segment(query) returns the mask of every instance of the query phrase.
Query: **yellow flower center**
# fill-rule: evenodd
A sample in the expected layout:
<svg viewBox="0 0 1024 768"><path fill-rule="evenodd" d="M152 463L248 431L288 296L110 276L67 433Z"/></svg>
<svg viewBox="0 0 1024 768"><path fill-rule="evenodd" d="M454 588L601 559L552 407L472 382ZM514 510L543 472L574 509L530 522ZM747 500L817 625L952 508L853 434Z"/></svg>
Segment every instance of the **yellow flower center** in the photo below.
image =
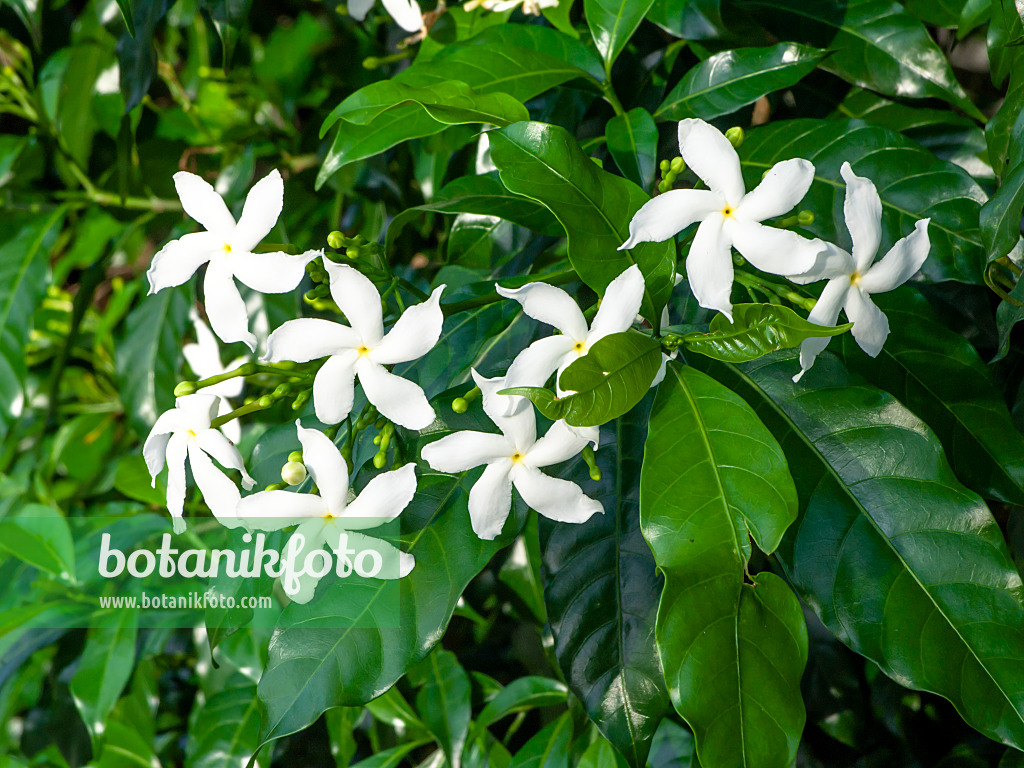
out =
<svg viewBox="0 0 1024 768"><path fill-rule="evenodd" d="M230 253L232 250L231 244L225 243L223 246L223 251L226 253Z"/></svg>
<svg viewBox="0 0 1024 768"><path fill-rule="evenodd" d="M322 515L323 519L327 520L331 520L335 518L336 516L329 510Z"/></svg>
<svg viewBox="0 0 1024 768"><path fill-rule="evenodd" d="M859 283L863 276L857 271L854 271L850 276L850 281L851 285L855 286Z"/></svg>
<svg viewBox="0 0 1024 768"><path fill-rule="evenodd" d="M359 356L362 357L368 355L370 351L365 345L361 345L356 350Z"/></svg>
<svg viewBox="0 0 1024 768"><path fill-rule="evenodd" d="M523 460L524 456L518 451L511 456L511 459L514 464L519 463Z"/></svg>
<svg viewBox="0 0 1024 768"><path fill-rule="evenodd" d="M188 440L195 440L197 437L196 431L189 429L186 434Z"/></svg>
<svg viewBox="0 0 1024 768"><path fill-rule="evenodd" d="M585 346L584 342L578 341L574 344L573 350L577 352L577 354L582 354L585 350Z"/></svg>
<svg viewBox="0 0 1024 768"><path fill-rule="evenodd" d="M724 218L729 218L733 217L733 210L730 205L726 205L721 212Z"/></svg>

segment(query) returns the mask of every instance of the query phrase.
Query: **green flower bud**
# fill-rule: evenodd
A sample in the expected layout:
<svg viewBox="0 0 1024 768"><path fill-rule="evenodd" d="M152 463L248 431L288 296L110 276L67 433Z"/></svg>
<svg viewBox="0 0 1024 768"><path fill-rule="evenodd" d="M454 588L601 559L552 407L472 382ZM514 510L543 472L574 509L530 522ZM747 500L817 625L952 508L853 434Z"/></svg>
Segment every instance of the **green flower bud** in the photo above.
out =
<svg viewBox="0 0 1024 768"><path fill-rule="evenodd" d="M373 464L376 469L383 469L387 462L387 458L386 451L382 451L377 453L373 458Z"/></svg>
<svg viewBox="0 0 1024 768"><path fill-rule="evenodd" d="M308 389L302 391L297 394L291 406L293 410L298 410L305 406L305 405L309 400L312 394L312 389Z"/></svg>
<svg viewBox="0 0 1024 768"><path fill-rule="evenodd" d="M742 128L738 126L735 126L728 129L725 133L725 135L734 148L739 148L742 144L745 138L745 134Z"/></svg>
<svg viewBox="0 0 1024 768"><path fill-rule="evenodd" d="M377 434L373 439L373 444L378 446L381 444L382 438L382 434Z"/></svg>
<svg viewBox="0 0 1024 768"><path fill-rule="evenodd" d="M346 256L352 259L356 259L360 256L360 252L358 246L349 246L346 250Z"/></svg>
<svg viewBox="0 0 1024 768"><path fill-rule="evenodd" d="M267 486L266 486L265 490L268 491L282 490L286 487L284 483L273 483Z"/></svg>
<svg viewBox="0 0 1024 768"><path fill-rule="evenodd" d="M240 367L239 371L242 376L249 376L255 374L257 371L257 365L254 363L246 363Z"/></svg>
<svg viewBox="0 0 1024 768"><path fill-rule="evenodd" d="M371 57L364 58L362 65L365 69L369 70L373 70L378 69L381 65L381 60L377 57Z"/></svg>
<svg viewBox="0 0 1024 768"><path fill-rule="evenodd" d="M339 231L332 231L327 238L328 245L333 249L338 250L343 246L345 238L343 234Z"/></svg>
<svg viewBox="0 0 1024 768"><path fill-rule="evenodd" d="M663 175L670 170L671 164L668 159L663 159L659 165L660 170Z"/></svg>
<svg viewBox="0 0 1024 768"><path fill-rule="evenodd" d="M290 486L294 486L300 484L306 479L307 473L305 466L301 463L296 461L290 461L282 467L281 474L283 482Z"/></svg>
<svg viewBox="0 0 1024 768"><path fill-rule="evenodd" d="M658 185L658 190L663 193L668 192L671 188L671 183L667 180L662 180Z"/></svg>
<svg viewBox="0 0 1024 768"><path fill-rule="evenodd" d="M682 173L686 168L684 160L681 156L676 156L678 157L673 158L670 164L670 169L673 173L677 175Z"/></svg>
<svg viewBox="0 0 1024 768"><path fill-rule="evenodd" d="M286 371L291 371L296 369L297 365L294 361L285 360L274 363L273 362L273 366L279 370Z"/></svg>
<svg viewBox="0 0 1024 768"><path fill-rule="evenodd" d="M798 214L797 219L799 226L806 227L814 223L815 219L813 212L805 210L801 210Z"/></svg>
<svg viewBox="0 0 1024 768"><path fill-rule="evenodd" d="M461 414L467 412L469 404L467 400L463 397L458 397L453 400L451 405L453 412Z"/></svg>
<svg viewBox="0 0 1024 768"><path fill-rule="evenodd" d="M174 397L180 397L190 395L196 392L198 388L196 382L190 381L182 381L177 384L174 390Z"/></svg>
<svg viewBox="0 0 1024 768"><path fill-rule="evenodd" d="M601 480L602 476L601 470L597 467L593 447L588 443L584 448L582 452L582 456L589 469L589 475L593 480L597 481Z"/></svg>
<svg viewBox="0 0 1024 768"><path fill-rule="evenodd" d="M290 453L287 458L287 462L302 462L303 455L301 450L297 450Z"/></svg>
<svg viewBox="0 0 1024 768"><path fill-rule="evenodd" d="M268 408L272 406L274 402L274 398L268 394L263 396L258 399L258 404L260 408Z"/></svg>

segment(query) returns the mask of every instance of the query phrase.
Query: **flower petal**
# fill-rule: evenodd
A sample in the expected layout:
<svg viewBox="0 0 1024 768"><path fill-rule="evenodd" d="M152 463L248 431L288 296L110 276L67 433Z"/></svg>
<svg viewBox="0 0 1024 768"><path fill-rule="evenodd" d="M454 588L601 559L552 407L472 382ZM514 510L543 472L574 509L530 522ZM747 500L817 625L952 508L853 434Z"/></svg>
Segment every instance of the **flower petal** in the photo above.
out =
<svg viewBox="0 0 1024 768"><path fill-rule="evenodd" d="M278 170L274 169L265 177L259 181L249 190L244 205L242 214L235 228L232 240L232 248L242 252L252 251L270 232L279 218L283 204L283 180Z"/></svg>
<svg viewBox="0 0 1024 768"><path fill-rule="evenodd" d="M815 305L809 314L808 320L813 323L824 326L835 326L838 318L839 312L845 302L850 286L849 276L841 275L832 279L827 283ZM812 366L818 354L826 348L830 341L831 337L825 336L806 339L801 343L800 352L801 371L792 379L797 383Z"/></svg>
<svg viewBox="0 0 1024 768"><path fill-rule="evenodd" d="M158 417L143 446L143 454L155 488L156 478L164 467L166 450L171 433L178 432L186 428L183 423L183 414L176 408L172 408Z"/></svg>
<svg viewBox="0 0 1024 768"><path fill-rule="evenodd" d="M793 208L804 198L814 179L814 165L805 159L795 158L776 163L768 172L757 187L744 197L743 201L736 211L736 217L759 222L784 214Z"/></svg>
<svg viewBox="0 0 1024 768"><path fill-rule="evenodd" d="M336 264L329 259L324 259L324 265L330 277L330 291L335 302L344 314L352 328L358 332L363 343L371 349L378 346L383 337L383 327L381 297L379 292L370 280L356 270L346 265Z"/></svg>
<svg viewBox="0 0 1024 768"><path fill-rule="evenodd" d="M515 357L504 377L505 387L532 386L544 386L552 374L579 358L574 351L574 340L563 334L557 334L552 336L536 340ZM505 416L510 416L523 405L524 398L516 396L498 396L507 398L503 412Z"/></svg>
<svg viewBox="0 0 1024 768"><path fill-rule="evenodd" d="M645 288L645 281L639 267L634 264L619 275L609 284L590 328L587 341L591 345L608 334L627 331L632 325L639 311Z"/></svg>
<svg viewBox="0 0 1024 768"><path fill-rule="evenodd" d="M237 447L217 429L208 429L197 433L197 442L200 448L219 462L223 467L237 470L241 472L243 485L248 491L254 487L255 482L246 471L242 457Z"/></svg>
<svg viewBox="0 0 1024 768"><path fill-rule="evenodd" d="M248 329L248 316L245 303L233 281L232 273L226 261L219 258L209 263L204 282L204 304L213 330L224 343L244 342L251 350L255 350L257 339Z"/></svg>
<svg viewBox="0 0 1024 768"><path fill-rule="evenodd" d="M166 447L166 460L168 469L167 492L167 504L168 510L172 517L173 530L177 534L184 532L186 526L183 516L183 509L186 491L186 482L185 465L188 441L184 434L176 434L170 437Z"/></svg>
<svg viewBox="0 0 1024 768"><path fill-rule="evenodd" d="M492 462L502 458L509 458L516 448L502 435L466 430L447 435L423 447L421 456L433 470L448 473L459 473L480 465Z"/></svg>
<svg viewBox="0 0 1024 768"><path fill-rule="evenodd" d="M315 375L313 387L313 398L316 417L324 424L337 424L351 412L354 401L355 362L358 354L350 348L328 358Z"/></svg>
<svg viewBox="0 0 1024 768"><path fill-rule="evenodd" d="M318 495L281 490L274 491L262 491L241 499L236 509L236 526L241 525L250 531L255 530L273 531L283 529L312 517L320 518L327 512L327 506Z"/></svg>
<svg viewBox="0 0 1024 768"><path fill-rule="evenodd" d="M524 465L516 465L511 472L514 486L528 505L542 515L552 520L563 522L582 523L595 514L604 512L601 503L585 495L578 484L546 475L536 468Z"/></svg>
<svg viewBox="0 0 1024 768"><path fill-rule="evenodd" d="M854 323L851 333L863 351L872 357L876 357L880 352L889 333L889 325L887 317L871 300L868 295L858 288L854 288L848 291L845 306L845 311L849 320Z"/></svg>
<svg viewBox="0 0 1024 768"><path fill-rule="evenodd" d="M588 333L588 326L583 314L574 300L562 288L534 281L516 289L508 289L496 284L495 289L499 295L518 301L527 315L543 323L553 326L575 341L585 341Z"/></svg>
<svg viewBox="0 0 1024 768"><path fill-rule="evenodd" d="M724 217L720 214L713 214L701 223L692 242L686 261L687 276L692 291L700 306L720 311L732 320L732 306L730 298L734 273L729 241L723 233L723 225Z"/></svg>
<svg viewBox="0 0 1024 768"><path fill-rule="evenodd" d="M265 360L275 362L286 360L300 363L348 351L354 352L362 343L356 330L342 324L323 319L313 318L301 318L287 321L270 334L268 339Z"/></svg>
<svg viewBox="0 0 1024 768"><path fill-rule="evenodd" d="M588 442L587 438L582 436L567 425L564 421L560 420L553 423L544 436L538 439L526 455L524 460L529 465L535 467L545 467L568 460L580 454Z"/></svg>
<svg viewBox="0 0 1024 768"><path fill-rule="evenodd" d="M413 499L417 486L415 471L415 465L410 463L398 469L380 474L371 479L354 500L350 502L340 516L339 524L347 530L362 530L375 527L398 517Z"/></svg>
<svg viewBox="0 0 1024 768"><path fill-rule="evenodd" d="M219 406L219 397L205 392L201 392L176 398L176 407L182 415L181 420L182 429L189 429L195 432L210 428L210 424Z"/></svg>
<svg viewBox="0 0 1024 768"><path fill-rule="evenodd" d="M727 138L716 128L700 119L691 118L680 121L678 128L678 136L680 152L685 162L705 183L711 190L722 196L731 207L736 208L742 201L745 193L738 154Z"/></svg>
<svg viewBox="0 0 1024 768"><path fill-rule="evenodd" d="M177 172L173 177L176 190L186 214L199 223L209 232L214 234L226 242L235 230L235 221L223 199L208 182L197 175L186 172Z"/></svg>
<svg viewBox="0 0 1024 768"><path fill-rule="evenodd" d="M229 440L235 445L239 444L241 437L241 423L237 418L221 425L219 429L224 435ZM234 409L232 405L225 397L221 397L220 400L217 413L218 417L228 414Z"/></svg>
<svg viewBox="0 0 1024 768"><path fill-rule="evenodd" d="M429 426L436 418L434 411L430 405L423 390L418 384L388 372L385 368L364 356L356 360L356 372L366 397L378 410L387 419L410 430L422 430Z"/></svg>
<svg viewBox="0 0 1024 768"><path fill-rule="evenodd" d="M633 216L629 224L629 237L617 250L630 249L643 242L661 242L671 238L695 222L702 220L708 215L725 207L725 199L718 194L707 190L682 189L668 191L655 197L643 205Z"/></svg>
<svg viewBox="0 0 1024 768"><path fill-rule="evenodd" d="M482 405L486 414L499 428L506 437L520 453L526 454L536 441L536 418L531 404L523 399L522 404L509 411L507 401L509 396L497 394L499 390L507 388L506 379L502 377L490 378L481 377L473 368L472 375L475 382L482 392Z"/></svg>
<svg viewBox="0 0 1024 768"><path fill-rule="evenodd" d="M416 0L382 0L384 7L400 27L409 32L418 32L424 25L422 12Z"/></svg>
<svg viewBox="0 0 1024 768"><path fill-rule="evenodd" d="M349 473L348 466L338 447L323 433L315 429L304 428L296 419L296 427L303 454L302 460L318 489L326 507L333 515L340 515L346 507L349 487Z"/></svg>
<svg viewBox="0 0 1024 768"><path fill-rule="evenodd" d="M868 294L879 293L889 291L904 283L919 271L929 255L930 245L928 230L930 219L925 218L916 222L914 232L898 241L881 260L870 267L860 280L859 287Z"/></svg>
<svg viewBox="0 0 1024 768"><path fill-rule="evenodd" d="M480 539L492 540L500 534L511 509L511 499L512 481L510 475L512 464L510 459L502 459L488 465L470 490L468 507L473 530Z"/></svg>
<svg viewBox="0 0 1024 768"><path fill-rule="evenodd" d="M291 562L293 571L303 569L308 555L316 550L323 549L328 533L332 533L332 527L323 518L310 518L302 523L292 534L285 546L282 556L282 561L287 560ZM294 574L294 580L282 575L281 582L286 594L294 602L302 604L308 603L313 597L320 578L303 571L302 575Z"/></svg>
<svg viewBox="0 0 1024 768"><path fill-rule="evenodd" d="M830 279L841 276L849 276L855 271L856 267L852 256L846 251L831 243L822 241L824 248L816 255L814 263L807 271L793 275L787 275L788 279L797 284L804 285L824 279Z"/></svg>
<svg viewBox="0 0 1024 768"><path fill-rule="evenodd" d="M360 567L373 569L377 565L368 558L359 556L364 552L376 552L380 557L380 567L371 578L392 579L401 578L409 574L416 564L413 555L403 552L387 541L335 526L325 537L325 542L337 555L337 551L343 545L347 553L352 553L350 560L360 562ZM343 535L345 540L341 541Z"/></svg>
<svg viewBox="0 0 1024 768"><path fill-rule="evenodd" d="M441 333L444 316L439 304L441 294L446 285L436 287L427 300L406 310L376 348L371 351L371 360L382 365L387 365L415 360L425 354L436 345Z"/></svg>
<svg viewBox="0 0 1024 768"><path fill-rule="evenodd" d="M234 482L215 466L210 458L199 446L197 442L189 441L187 445L188 458L194 479L202 494L205 502L216 517L227 527L237 527L236 509L240 499L240 494Z"/></svg>
<svg viewBox="0 0 1024 768"><path fill-rule="evenodd" d="M320 250L310 250L300 254L291 254L280 252L255 253L234 249L228 256L230 267L235 277L244 284L262 293L283 293L295 289L304 277L306 264L324 253Z"/></svg>
<svg viewBox="0 0 1024 768"><path fill-rule="evenodd" d="M881 237L881 201L874 184L869 179L855 175L849 162L844 162L841 168L841 174L847 185L844 203L844 217L852 238L852 253L858 272L865 273L872 263L878 250Z"/></svg>
<svg viewBox="0 0 1024 768"><path fill-rule="evenodd" d="M219 239L207 232L199 232L185 235L166 244L153 258L147 272L150 296L166 288L180 285L189 280L201 265L209 261L218 250L220 245Z"/></svg>
<svg viewBox="0 0 1024 768"><path fill-rule="evenodd" d="M185 344L182 349L185 358L197 379L205 378L223 373L225 369L221 360L219 345L214 335L207 324L200 318L197 311L193 307L189 314L196 336L196 342Z"/></svg>
<svg viewBox="0 0 1024 768"><path fill-rule="evenodd" d="M768 226L749 220L733 218L726 222L725 231L736 250L757 268L771 274L784 275L805 273L814 267L819 253L827 250L825 243L819 239L808 239L788 230Z"/></svg>
<svg viewBox="0 0 1024 768"><path fill-rule="evenodd" d="M357 21L363 21L371 8L375 5L376 0L348 0L347 9L349 15Z"/></svg>

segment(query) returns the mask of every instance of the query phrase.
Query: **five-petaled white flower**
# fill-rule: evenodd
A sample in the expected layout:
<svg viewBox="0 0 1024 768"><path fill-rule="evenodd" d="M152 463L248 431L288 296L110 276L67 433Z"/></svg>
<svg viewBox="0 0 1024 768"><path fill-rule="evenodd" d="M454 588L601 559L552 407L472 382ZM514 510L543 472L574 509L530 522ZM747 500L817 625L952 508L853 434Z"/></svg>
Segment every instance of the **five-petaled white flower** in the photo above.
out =
<svg viewBox="0 0 1024 768"><path fill-rule="evenodd" d="M380 557L380 568L375 576L390 579L405 577L413 568L416 562L413 556L382 540L357 532L376 527L397 518L414 497L417 483L413 463L375 476L355 498L349 500L349 469L338 449L328 437L317 430L304 428L296 421L297 432L302 449L303 460L319 491L319 495L286 491L263 491L242 499L237 508L238 522L248 529L277 530L299 523L284 549L285 556L292 560L296 569L301 568L311 553L326 546L337 552L345 549L376 552ZM306 604L312 597L320 577L308 572L298 576L297 591L288 590L292 601Z"/></svg>
<svg viewBox="0 0 1024 768"><path fill-rule="evenodd" d="M424 429L436 418L422 388L417 384L389 372L385 366L417 359L431 349L439 339L443 322L443 314L439 304L444 285L437 287L427 300L406 310L385 336L383 325L381 296L371 281L356 270L324 259L329 274L331 295L351 326L322 319L306 318L287 321L272 333L268 341L267 360L303 362L327 356L327 360L316 374L313 389L314 408L318 419L325 424L339 423L351 411L354 399L354 380L357 376L367 398L385 418L408 429Z"/></svg>
<svg viewBox="0 0 1024 768"><path fill-rule="evenodd" d="M272 229L281 213L283 201L283 182L279 172L275 170L256 184L248 193L240 219L236 223L222 198L210 184L195 174L180 171L174 175L175 186L185 212L208 231L189 234L170 242L154 257L148 273L151 294L168 287L180 285L190 278L201 265L208 263L204 284L205 308L214 332L225 343L242 341L254 351L257 339L248 329L248 316L244 302L234 282L235 278L251 288L262 293L281 293L294 289L303 278L305 265L323 251L311 250L297 256L281 252L257 253L251 252Z"/></svg>
<svg viewBox="0 0 1024 768"><path fill-rule="evenodd" d="M241 356L233 360L226 366L222 364L219 346L215 336L193 308L190 312L190 317L196 333L196 342L185 344L182 350L184 356L197 380L219 375L236 368L247 361L247 357ZM241 396L244 385L244 378L235 377L204 388L204 394L216 395L220 398L217 416L223 416L234 409L229 399ZM232 420L221 427L222 432L237 446L241 436L240 421Z"/></svg>
<svg viewBox="0 0 1024 768"><path fill-rule="evenodd" d="M873 264L881 239L881 200L874 185L868 178L856 176L849 163L843 163L841 174L847 185L844 206L845 223L852 237L852 254L832 244L818 258L811 270L789 277L793 282L804 284L824 279L829 280L807 319L819 325L835 326L841 308L853 324L851 332L860 347L873 358L879 354L889 333L888 318L870 299L870 294L887 292L904 283L920 270L929 253L928 218L916 221L914 232L896 242L882 259ZM797 382L813 364L816 357L829 343L831 337L816 337L803 341L800 352L801 371L793 378Z"/></svg>
<svg viewBox="0 0 1024 768"><path fill-rule="evenodd" d="M423 16L417 0L382 0L385 9L400 27L409 32L418 32L424 27ZM348 0L348 14L358 21L363 21L369 11L374 5L377 0Z"/></svg>
<svg viewBox="0 0 1024 768"><path fill-rule="evenodd" d="M587 442L562 421L555 422L542 438L537 439L535 418L532 408L517 408L512 415L506 415L503 397L496 392L506 387L504 378L486 379L473 370L472 375L481 391L484 411L499 428L502 434L462 431L444 437L424 447L421 456L435 470L451 473L462 472L482 464L487 466L470 491L468 505L473 530L482 539L494 539L500 534L511 508L511 491L514 486L528 505L544 516L557 521L582 523L603 509L601 504L585 495L577 483L545 475L540 469L569 459L580 453Z"/></svg>
<svg viewBox="0 0 1024 768"><path fill-rule="evenodd" d="M186 488L185 461L189 461L195 481L214 515L228 527L234 527L235 509L240 497L237 487L211 460L212 455L223 467L240 470L245 488L252 489L254 482L245 469L241 455L235 445L217 429L210 427L220 399L215 395L194 394L177 398L175 408L165 412L158 418L144 444L143 452L154 486L158 475L166 464L168 468L167 503L175 533L184 532L183 508Z"/></svg>
<svg viewBox="0 0 1024 768"><path fill-rule="evenodd" d="M701 222L692 241L686 263L687 278L701 307L718 310L732 320L730 296L734 273L730 247L734 248L753 265L764 272L782 275L795 274L811 268L817 255L826 246L821 240L809 240L787 230L763 225L759 222L787 213L803 198L813 181L814 166L805 159L790 159L775 164L752 192L746 194L738 155L728 139L714 127L700 119L685 119L679 122L678 133L680 151L685 163L709 186L707 190L688 189L669 191L654 198L638 210L629 224L630 237L618 250L633 248L637 243L668 240L695 222Z"/></svg>

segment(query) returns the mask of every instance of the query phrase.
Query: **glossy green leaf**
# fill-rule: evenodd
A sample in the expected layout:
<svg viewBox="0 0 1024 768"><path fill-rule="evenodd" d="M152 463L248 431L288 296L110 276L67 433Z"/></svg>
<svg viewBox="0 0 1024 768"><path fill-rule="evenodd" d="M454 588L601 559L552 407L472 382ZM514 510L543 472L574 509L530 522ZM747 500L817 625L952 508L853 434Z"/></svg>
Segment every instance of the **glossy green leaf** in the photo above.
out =
<svg viewBox="0 0 1024 768"><path fill-rule="evenodd" d="M105 614L93 623L76 671L69 684L71 696L95 744L99 742L106 729L107 718L130 679L134 665L138 618L138 610L128 609Z"/></svg>
<svg viewBox="0 0 1024 768"><path fill-rule="evenodd" d="M545 594L556 659L571 689L591 719L632 766L644 766L651 742L660 721L672 711L655 643L654 624L662 581L639 527L640 464L651 397L644 404L602 429L603 440L595 456L603 477L598 482L587 477L587 468L576 463L561 477L581 484L586 494L600 501L606 511L582 524L568 525L541 520L541 530Z"/></svg>
<svg viewBox="0 0 1024 768"><path fill-rule="evenodd" d="M985 130L989 159L997 175L1001 177L1009 170L1024 162L1024 68L1017 67L1011 72L1005 98L999 109L986 126Z"/></svg>
<svg viewBox="0 0 1024 768"><path fill-rule="evenodd" d="M648 20L675 36L687 40L711 40L725 38L731 36L722 17L721 0L655 0L647 16Z"/></svg>
<svg viewBox="0 0 1024 768"><path fill-rule="evenodd" d="M498 168L501 181L510 191L538 201L550 210L566 230L569 242L569 259L580 277L598 293L603 293L608 284L632 264L638 264L645 277L646 287L642 313L653 323L657 323L673 284L675 265L674 242L644 243L626 251L616 250L628 237L628 225L633 215L649 198L640 188L628 181L604 171L594 164L568 132L556 126L532 122L516 124L490 134L492 159Z"/></svg>
<svg viewBox="0 0 1024 768"><path fill-rule="evenodd" d="M120 89L125 103L125 114L139 104L147 93L157 68L157 56L154 44L156 28L167 12L167 0L136 0L133 14L133 22L117 44Z"/></svg>
<svg viewBox="0 0 1024 768"><path fill-rule="evenodd" d="M474 727L476 733L511 714L533 708L558 705L566 702L567 690L564 684L554 679L537 676L524 676L514 680L500 690L486 705L475 719Z"/></svg>
<svg viewBox="0 0 1024 768"><path fill-rule="evenodd" d="M471 716L470 703L471 687L469 677L452 652L436 649L410 675L411 682L423 685L416 696L416 705L425 726L437 740L452 768L460 768L462 761L462 751L467 739Z"/></svg>
<svg viewBox="0 0 1024 768"><path fill-rule="evenodd" d="M787 307L781 305L761 304L734 304L732 324L723 314L718 314L712 319L707 333L696 332L687 334L683 339L686 350L727 362L744 362L756 359L768 353L782 349L796 347L805 339L820 336L836 336L846 332L852 327L851 323L834 326L822 326L809 322Z"/></svg>
<svg viewBox="0 0 1024 768"><path fill-rule="evenodd" d="M594 42L604 61L606 71L610 71L613 64L651 7L653 0L584 0L584 13Z"/></svg>
<svg viewBox="0 0 1024 768"><path fill-rule="evenodd" d="M557 0L557 4L552 6L550 5L542 7L541 12L554 28L563 33L570 36L575 39L579 39L579 34L572 25L570 18L570 14L575 0Z"/></svg>
<svg viewBox="0 0 1024 768"><path fill-rule="evenodd" d="M130 37L134 38L135 34L135 30L131 7L130 0L117 0L117 5L120 11L127 30Z"/></svg>
<svg viewBox="0 0 1024 768"><path fill-rule="evenodd" d="M904 11L901 5L891 0L850 0L841 4L825 3L810 5L800 0L750 0L743 6L756 10L762 23L791 40L794 36L830 49L833 53L821 64L822 68L854 84L886 95L904 98L940 98L979 120L985 119L957 81L945 56L921 22Z"/></svg>
<svg viewBox="0 0 1024 768"><path fill-rule="evenodd" d="M607 740L598 736L587 748L580 759L577 768L623 768L627 765L622 757L611 745Z"/></svg>
<svg viewBox="0 0 1024 768"><path fill-rule="evenodd" d="M74 541L65 517L55 508L39 504L26 504L14 514L0 519L0 550L62 579L71 579L75 571L75 560Z"/></svg>
<svg viewBox="0 0 1024 768"><path fill-rule="evenodd" d="M660 367L662 355L660 344L649 336L633 332L622 332L603 337L590 348L589 352L572 363L558 378L558 388L573 393L558 398L550 391L541 387L517 387L501 390L501 393L519 395L529 398L543 415L553 420L563 419L572 426L581 427L603 424L624 414L639 403L650 387Z"/></svg>
<svg viewBox="0 0 1024 768"><path fill-rule="evenodd" d="M959 23L967 0L905 0L904 5L908 12L927 24L942 27L956 27Z"/></svg>
<svg viewBox="0 0 1024 768"><path fill-rule="evenodd" d="M139 768L143 766L154 766L159 765L153 746L145 740L143 736L131 727L113 720L109 725L104 735L104 746L99 758L95 763L96 768Z"/></svg>
<svg viewBox="0 0 1024 768"><path fill-rule="evenodd" d="M797 386L791 379L799 364L792 353L781 353L739 367L710 363L716 376L740 393L755 407L784 446L801 498L801 516L778 550L779 559L798 592L836 636L904 686L934 692L950 700L966 722L989 737L1020 748L1024 741L1024 609L1021 579L1010 560L1000 529L982 500L961 485L950 470L940 444L929 428L895 399L847 373L835 357L823 353Z"/></svg>
<svg viewBox="0 0 1024 768"><path fill-rule="evenodd" d="M330 707L360 705L377 696L422 659L439 640L466 585L489 561L494 553L514 539L523 520L521 511L505 526L505 533L494 541L482 541L472 532L467 506L467 489L462 478L420 471L416 496L402 514L404 549L417 559L413 572L401 581L400 620L393 616L376 629L366 626L367 612L385 609L377 603L384 591L381 581L351 576L332 590L324 590L306 605L292 603L282 612L270 651L269 661L258 687L263 709L260 744L305 728Z"/></svg>
<svg viewBox="0 0 1024 768"><path fill-rule="evenodd" d="M429 742L422 740L404 743L396 747L380 751L369 757L354 764L352 768L398 768L405 760L406 756L414 750Z"/></svg>
<svg viewBox="0 0 1024 768"><path fill-rule="evenodd" d="M243 765L253 753L258 743L259 727L259 709L255 685L229 688L219 691L194 710L189 729L189 739L186 751L186 768L221 768Z"/></svg>
<svg viewBox="0 0 1024 768"><path fill-rule="evenodd" d="M515 606L519 612L536 620L538 625L547 624L547 615L543 595L540 572L540 564L541 560L537 516L532 516L528 521L522 534L513 545L509 558L503 563L497 578L504 584L522 601L525 612Z"/></svg>
<svg viewBox="0 0 1024 768"><path fill-rule="evenodd" d="M800 603L782 580L768 572L743 580L754 540L764 553L772 553L798 512L796 492L781 448L754 412L740 397L702 372L671 362L659 388L651 414L641 476L640 525L666 581L657 616L657 641L673 704L694 732L698 755L704 768L789 766L795 756L805 718L799 683L807 657L807 635Z"/></svg>
<svg viewBox="0 0 1024 768"><path fill-rule="evenodd" d="M546 726L529 740L514 756L509 768L570 768L569 754L573 729L572 718L569 713L565 713Z"/></svg>
<svg viewBox="0 0 1024 768"><path fill-rule="evenodd" d="M1021 236L1021 219L1024 208L1024 162L1007 172L998 190L982 207L980 214L980 226L989 260L994 260L1007 255L1015 248Z"/></svg>
<svg viewBox="0 0 1024 768"><path fill-rule="evenodd" d="M847 368L900 399L901 403L926 422L941 440L952 468L962 483L981 495L1015 504L1024 504L1024 438L1014 425L1004 399L990 371L972 345L959 334L945 328L940 317L916 290L908 287L872 297L888 318L891 332L878 358L870 358L862 352L851 337L844 337L836 347Z"/></svg>
<svg viewBox="0 0 1024 768"><path fill-rule="evenodd" d="M358 749L355 737L356 726L364 713L363 709L356 707L338 707L327 711L324 716L328 732L332 755L335 761L335 768L348 768Z"/></svg>
<svg viewBox="0 0 1024 768"><path fill-rule="evenodd" d="M983 282L982 272L986 257L978 224L979 208L986 198L980 186L961 168L940 160L908 138L858 120L827 121L806 119L776 122L749 132L740 150L748 190L760 180L762 174L780 160L801 156L815 164L815 179L799 207L815 214L815 221L806 230L827 241L849 246L849 234L841 214L845 186L839 173L843 161L849 161L855 173L872 180L882 200L882 242L879 252L884 253L898 240L911 232L916 220L930 216L929 236L932 250L921 271L929 281L955 280L976 284Z"/></svg>
<svg viewBox="0 0 1024 768"><path fill-rule="evenodd" d="M691 117L710 119L732 113L769 93L791 87L815 69L826 56L828 51L792 43L780 43L774 46L762 48L740 48L721 52L710 57L688 71L661 103L654 115L657 120L678 120Z"/></svg>
<svg viewBox="0 0 1024 768"><path fill-rule="evenodd" d="M626 178L644 189L652 188L655 176L657 154L658 130L650 114L643 108L637 107L608 121L605 131L607 147L619 169Z"/></svg>

